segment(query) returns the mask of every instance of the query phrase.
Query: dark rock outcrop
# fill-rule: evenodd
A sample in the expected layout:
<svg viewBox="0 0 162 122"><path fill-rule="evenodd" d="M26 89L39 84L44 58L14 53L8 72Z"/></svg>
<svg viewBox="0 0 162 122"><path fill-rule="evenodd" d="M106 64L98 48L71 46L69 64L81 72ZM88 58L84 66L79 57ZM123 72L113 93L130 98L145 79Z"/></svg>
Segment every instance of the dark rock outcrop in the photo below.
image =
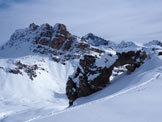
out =
<svg viewBox="0 0 162 122"><path fill-rule="evenodd" d="M114 67L117 67L126 65L127 70L130 72L132 72L142 64L143 64L147 56L145 51L140 50L140 51L133 52L135 51L130 51L126 53L125 52L121 53L118 53L118 58L112 65L108 66L107 67L107 63L108 61L103 64L103 66L97 66L96 60L98 60L98 58L94 56L90 55L84 55L84 59L80 59L79 65L75 73L70 77L69 78L67 82L66 93L69 100L69 104L72 105L73 103L77 98L87 96L97 91L102 89L107 85L110 83L110 76L112 75L112 71ZM109 56L109 58L114 58L111 56ZM108 60L110 59L104 58Z"/></svg>
<svg viewBox="0 0 162 122"><path fill-rule="evenodd" d="M162 52L159 52L158 54L159 56L162 55Z"/></svg>
<svg viewBox="0 0 162 122"><path fill-rule="evenodd" d="M51 25L47 24L44 24L40 26L39 29L40 30L42 31L38 34L40 35L36 37L36 39L35 43L38 44L39 44L51 47L58 50L59 49L63 46L64 43L67 43L66 45L70 45L72 43L68 43L70 42L72 41L72 36L67 30L65 25L61 24L56 24L53 28ZM39 27L34 24L32 24L31 23L30 28L32 28L32 31L34 28L34 30L38 28ZM66 48L68 46L64 47Z"/></svg>
<svg viewBox="0 0 162 122"><path fill-rule="evenodd" d="M45 69L40 67L39 68L37 64L32 65L28 65L24 64L19 61L17 62L16 62L15 66L17 67L13 69L9 69L8 72L11 73L15 74L19 74L23 75L22 71L26 72L30 79L33 80L33 78L37 77L36 70L43 70L44 72Z"/></svg>
<svg viewBox="0 0 162 122"><path fill-rule="evenodd" d="M51 41L51 47L56 49L60 49L64 43L69 43L67 44L65 45L67 45L71 44L69 42L73 41L72 40L72 36L67 30L65 25L61 24L56 24L54 27L54 32L55 36Z"/></svg>
<svg viewBox="0 0 162 122"><path fill-rule="evenodd" d="M125 67L129 70L128 71L132 72L142 64L143 64L145 59L147 56L146 52L141 50L135 52L134 51L124 52L120 54L120 53L117 54L119 58L117 59L114 65L115 67L122 66L126 64L129 64Z"/></svg>
<svg viewBox="0 0 162 122"><path fill-rule="evenodd" d="M21 74L22 76L22 72L17 68L13 69L9 69L8 73L9 72L10 73L17 74Z"/></svg>
<svg viewBox="0 0 162 122"><path fill-rule="evenodd" d="M69 77L69 79L67 83L66 92L69 99L69 104L72 105L73 101L77 98L89 95L97 91L102 89L102 88L106 86L106 84L109 84L109 77L111 74L110 69L112 68L107 68L105 67L103 68L96 66L95 61L96 63L96 57L89 55L85 55L83 59L81 59L79 63L80 65L80 67L78 67L75 73L72 77ZM93 77L95 78L92 80L88 78ZM98 74L98 76L97 77L94 75Z"/></svg>

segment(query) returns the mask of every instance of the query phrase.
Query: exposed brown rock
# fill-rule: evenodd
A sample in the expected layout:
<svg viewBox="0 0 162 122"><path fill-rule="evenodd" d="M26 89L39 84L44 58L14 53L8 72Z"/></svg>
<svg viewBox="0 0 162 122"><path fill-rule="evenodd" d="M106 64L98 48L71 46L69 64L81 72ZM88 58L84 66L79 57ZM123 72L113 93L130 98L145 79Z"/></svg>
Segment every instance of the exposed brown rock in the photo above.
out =
<svg viewBox="0 0 162 122"><path fill-rule="evenodd" d="M60 36L59 38L54 38L51 43L51 47L56 49L60 49L65 41L65 38Z"/></svg>
<svg viewBox="0 0 162 122"><path fill-rule="evenodd" d="M71 35L67 30L66 26L63 24L57 24L54 26L54 30L57 38L58 37L61 35L65 36L65 38L70 38L71 36Z"/></svg>
<svg viewBox="0 0 162 122"><path fill-rule="evenodd" d="M33 65L28 65L24 64L19 61L18 62L17 61L15 65L18 67L14 69L9 69L8 73L9 72L10 73L17 74L21 74L22 76L22 71L26 72L31 80L33 80L34 77L35 79L36 75L37 77L36 70L40 69L38 70L43 70L43 71L46 69L38 67L39 66L35 64Z"/></svg>
<svg viewBox="0 0 162 122"><path fill-rule="evenodd" d="M130 51L126 53L124 52L120 54L119 52L118 54L118 58L115 62L114 64L113 64L109 67L97 67L95 64L97 57L96 57L89 55L85 55L83 59L80 60L80 68L79 66L73 76L68 78L66 90L67 96L70 102L70 105L72 105L73 101L80 97L87 96L99 90L100 90L110 83L109 79L112 74L112 71L114 67L123 66L127 64L126 68L127 68L129 72L132 72L137 68L144 63L144 61L147 56L145 51L139 51L133 52L135 51ZM99 74L94 79L88 80L88 77L92 75L92 76L96 74Z"/></svg>
<svg viewBox="0 0 162 122"><path fill-rule="evenodd" d="M71 47L71 46L74 41L73 40L75 39L69 38L64 45L63 50L64 50L68 51Z"/></svg>
<svg viewBox="0 0 162 122"><path fill-rule="evenodd" d="M40 37L46 37L51 38L52 36L52 32L49 30L45 30L47 31L44 31L40 33Z"/></svg>
<svg viewBox="0 0 162 122"><path fill-rule="evenodd" d="M57 24L53 27L48 24L44 24L40 26L41 30L40 34L37 38L36 36L34 43L36 44L40 44L42 45L51 47L55 49L59 49L63 48L62 46L64 45L64 50L66 50L70 49L72 41L72 36L67 30L65 25L61 24ZM31 24L30 27L32 29L38 28L39 27L34 24ZM63 44L65 43L65 45Z"/></svg>
<svg viewBox="0 0 162 122"><path fill-rule="evenodd" d="M60 49L63 45L65 43L66 43L64 49L67 50L70 48L72 41L72 36L67 30L65 25L61 24L56 24L54 28L55 38L54 37L51 41L51 47L56 49Z"/></svg>

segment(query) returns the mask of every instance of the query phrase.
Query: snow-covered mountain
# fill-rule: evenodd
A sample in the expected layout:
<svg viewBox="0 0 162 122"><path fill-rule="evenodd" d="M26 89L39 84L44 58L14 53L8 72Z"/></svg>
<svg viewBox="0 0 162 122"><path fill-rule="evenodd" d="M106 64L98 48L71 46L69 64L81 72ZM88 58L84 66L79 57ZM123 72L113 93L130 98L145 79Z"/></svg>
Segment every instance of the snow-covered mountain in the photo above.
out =
<svg viewBox="0 0 162 122"><path fill-rule="evenodd" d="M161 42L158 40L155 40L151 41L147 43L143 44L146 46L158 46L162 47L162 42Z"/></svg>
<svg viewBox="0 0 162 122"><path fill-rule="evenodd" d="M99 46L104 45L108 47L115 47L116 45L116 44L108 40L106 40L93 34L94 33L88 33L88 34L82 37L81 39L94 46Z"/></svg>
<svg viewBox="0 0 162 122"><path fill-rule="evenodd" d="M117 48L137 48L138 46L133 42L131 41L127 42L123 41L117 45Z"/></svg>
<svg viewBox="0 0 162 122"><path fill-rule="evenodd" d="M75 106L83 104L78 112L82 112L84 109L84 104L89 107L87 102L93 103L97 110L100 102L109 106L109 99L128 92L126 99L130 97L129 91L135 91L139 88L152 81L161 78L159 68L161 65L161 61L162 49L160 41L153 41L143 45L143 46L137 44L133 42L121 42L120 44L116 44L113 42L105 40L91 33L81 38L71 34L67 29L65 25L59 23L52 26L48 24L38 25L32 23L29 27L15 31L8 42L1 47L0 52L0 74L1 78L0 83L0 121L7 122L12 120L12 122L31 121L45 121L44 116L49 122L53 120L53 115L55 116L59 114L56 118L58 122L57 117L65 115L66 114L66 110L70 112L66 115L68 116L75 111ZM152 62L156 63L149 68L148 67ZM67 117L67 121L76 121L72 120ZM134 77L139 77L141 81L139 81ZM148 78L154 77L151 81ZM73 115L77 116L80 115L76 113ZM69 105L74 105L69 109ZM98 119L101 120L106 121L106 119ZM115 112L111 114L115 116ZM64 110L63 114L60 112ZM47 118L49 114L51 117ZM97 117L96 113L93 114ZM151 69L153 72L151 75ZM64 119L62 116L60 119Z"/></svg>

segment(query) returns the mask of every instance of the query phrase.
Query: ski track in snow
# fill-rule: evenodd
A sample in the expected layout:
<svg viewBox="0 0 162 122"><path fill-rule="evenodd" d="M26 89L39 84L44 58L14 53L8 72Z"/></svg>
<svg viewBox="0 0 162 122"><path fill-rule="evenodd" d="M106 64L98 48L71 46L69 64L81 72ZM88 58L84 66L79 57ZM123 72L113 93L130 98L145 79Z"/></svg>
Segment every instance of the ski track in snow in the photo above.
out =
<svg viewBox="0 0 162 122"><path fill-rule="evenodd" d="M62 113L72 111L70 110L78 109L84 107L85 107L92 104L97 103L111 99L115 98L116 97L120 96L134 90L142 87L147 85L160 77L161 73L162 72L158 72L154 77L149 80L146 81L136 86L129 88L126 90L122 91L118 93L116 93L110 96L96 100L95 100L91 102L90 102L80 105L69 108L66 108L65 110L58 112L54 112L49 115L45 116L38 116L30 119L24 122L31 122L37 120L46 118L50 117L55 116Z"/></svg>

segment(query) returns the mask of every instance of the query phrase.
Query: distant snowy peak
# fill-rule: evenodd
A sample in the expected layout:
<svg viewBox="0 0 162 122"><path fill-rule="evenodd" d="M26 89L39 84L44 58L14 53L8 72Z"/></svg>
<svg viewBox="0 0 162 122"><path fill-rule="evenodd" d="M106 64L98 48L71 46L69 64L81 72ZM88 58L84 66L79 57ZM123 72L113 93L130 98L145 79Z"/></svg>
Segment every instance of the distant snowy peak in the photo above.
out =
<svg viewBox="0 0 162 122"><path fill-rule="evenodd" d="M97 36L92 33L88 33L88 34L82 37L81 39L94 46L106 45L112 47L116 46L114 45L116 44L112 42L104 39Z"/></svg>
<svg viewBox="0 0 162 122"><path fill-rule="evenodd" d="M92 33L88 33L88 34L82 37L82 41L83 40L94 46L104 45L108 45L108 41L101 38L97 36L96 36Z"/></svg>
<svg viewBox="0 0 162 122"><path fill-rule="evenodd" d="M134 47L137 48L139 46L135 44L135 43L131 41L125 42L127 41L123 41L117 45L117 48L128 48L132 47L130 48Z"/></svg>
<svg viewBox="0 0 162 122"><path fill-rule="evenodd" d="M149 42L144 44L146 46L161 46L162 48L162 42L161 42L158 40L153 40Z"/></svg>

